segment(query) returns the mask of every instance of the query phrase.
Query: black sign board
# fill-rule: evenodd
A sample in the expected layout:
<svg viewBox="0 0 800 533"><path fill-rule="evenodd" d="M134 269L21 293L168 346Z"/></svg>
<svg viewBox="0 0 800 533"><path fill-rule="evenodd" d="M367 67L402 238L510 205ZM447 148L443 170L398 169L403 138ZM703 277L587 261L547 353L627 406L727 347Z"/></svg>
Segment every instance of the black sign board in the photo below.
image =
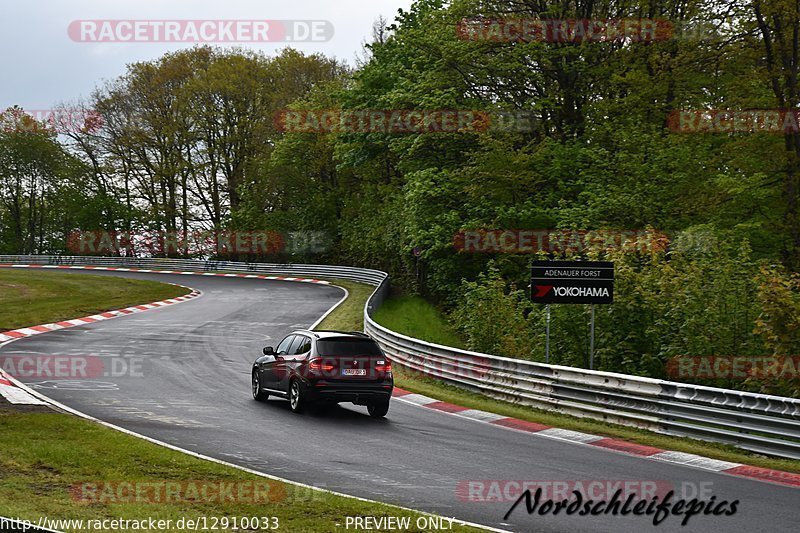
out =
<svg viewBox="0 0 800 533"><path fill-rule="evenodd" d="M612 262L584 261L533 261L532 266L532 277L531 298L534 303L595 304L609 304L613 302L614 267Z"/></svg>

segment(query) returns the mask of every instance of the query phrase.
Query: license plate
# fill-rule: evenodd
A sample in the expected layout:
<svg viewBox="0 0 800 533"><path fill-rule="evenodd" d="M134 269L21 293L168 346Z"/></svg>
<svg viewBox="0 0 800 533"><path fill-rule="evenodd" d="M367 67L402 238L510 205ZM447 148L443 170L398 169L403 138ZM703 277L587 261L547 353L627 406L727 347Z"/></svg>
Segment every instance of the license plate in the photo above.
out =
<svg viewBox="0 0 800 533"><path fill-rule="evenodd" d="M366 374L366 369L343 369L343 375L350 376L365 376Z"/></svg>

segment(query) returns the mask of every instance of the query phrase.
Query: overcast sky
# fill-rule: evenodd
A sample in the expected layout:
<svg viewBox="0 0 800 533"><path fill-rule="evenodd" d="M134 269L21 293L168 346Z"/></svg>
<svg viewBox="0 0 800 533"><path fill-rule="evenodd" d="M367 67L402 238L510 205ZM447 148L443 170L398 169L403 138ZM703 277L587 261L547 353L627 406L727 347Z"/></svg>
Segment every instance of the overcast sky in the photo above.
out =
<svg viewBox="0 0 800 533"><path fill-rule="evenodd" d="M69 37L68 28L73 21L95 20L324 20L332 23L335 33L331 41L290 43L294 47L307 53L319 52L353 63L363 41L369 37L374 20L381 15L392 21L399 8L407 9L413 0L0 0L0 18L2 22L0 66L0 110L16 104L28 109L48 109L59 103L89 96L93 88L104 80L114 78L124 73L126 64L156 58L168 51L192 47L193 43L113 42L77 42ZM257 48L271 55L286 43L243 43L238 46Z"/></svg>

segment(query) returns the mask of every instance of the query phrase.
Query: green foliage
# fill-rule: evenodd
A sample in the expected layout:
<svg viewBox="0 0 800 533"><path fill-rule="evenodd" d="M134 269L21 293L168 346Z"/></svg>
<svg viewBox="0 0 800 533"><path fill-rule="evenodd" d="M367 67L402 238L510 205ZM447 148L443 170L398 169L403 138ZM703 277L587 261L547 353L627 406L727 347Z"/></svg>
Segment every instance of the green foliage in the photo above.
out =
<svg viewBox="0 0 800 533"><path fill-rule="evenodd" d="M525 317L525 311L528 304L524 293L512 286L508 288L495 266L491 266L486 274L481 274L475 282L465 281L462 289L464 293L463 304L454 311L454 323L467 338L468 348L474 351L518 358L530 358L532 349L529 324Z"/></svg>
<svg viewBox="0 0 800 533"><path fill-rule="evenodd" d="M789 273L779 267L762 265L757 278L758 283L757 300L761 312L757 318L755 332L763 337L766 345L772 355L781 356L800 354L800 276L796 273Z"/></svg>
<svg viewBox="0 0 800 533"><path fill-rule="evenodd" d="M80 219L96 221L102 214L94 210L106 204L108 199L102 195L93 195L85 190L87 184L83 174L84 169L78 160L67 152L48 128L24 114L20 108L10 108L0 114L0 253L35 253L50 252L64 246L67 229L72 221Z"/></svg>
<svg viewBox="0 0 800 533"><path fill-rule="evenodd" d="M670 253L637 254L616 252L605 257L615 262L615 300L613 305L596 306L595 369L669 379L679 378L668 369L683 357L765 357L797 354L800 337L800 294L797 276L753 260L747 243L730 243L705 226L679 234ZM539 361L545 361L545 306L529 304L524 292L507 283L493 264L486 274L479 275L477 281L463 283L462 296L452 315L454 323L466 336L470 348L478 351ZM588 306L551 305L550 363L588 368ZM748 378L686 379L702 384L795 396L798 392L797 376L789 376L782 380L756 375Z"/></svg>

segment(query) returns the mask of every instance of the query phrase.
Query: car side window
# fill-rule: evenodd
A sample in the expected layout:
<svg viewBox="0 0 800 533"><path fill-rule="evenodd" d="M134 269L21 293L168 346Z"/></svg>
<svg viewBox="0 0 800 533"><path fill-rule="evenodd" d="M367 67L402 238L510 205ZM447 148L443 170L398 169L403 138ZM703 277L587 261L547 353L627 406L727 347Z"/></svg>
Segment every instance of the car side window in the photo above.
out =
<svg viewBox="0 0 800 533"><path fill-rule="evenodd" d="M297 349L296 354L299 355L308 353L311 349L312 344L311 339L305 336L302 336L302 341Z"/></svg>
<svg viewBox="0 0 800 533"><path fill-rule="evenodd" d="M286 355L290 353L289 350L290 346L297 337L297 336L293 335L289 335L281 342L276 351L276 355Z"/></svg>
<svg viewBox="0 0 800 533"><path fill-rule="evenodd" d="M298 350L304 341L304 336L300 335L296 335L294 340L291 345L288 351L288 355L295 355L302 352L300 352Z"/></svg>

